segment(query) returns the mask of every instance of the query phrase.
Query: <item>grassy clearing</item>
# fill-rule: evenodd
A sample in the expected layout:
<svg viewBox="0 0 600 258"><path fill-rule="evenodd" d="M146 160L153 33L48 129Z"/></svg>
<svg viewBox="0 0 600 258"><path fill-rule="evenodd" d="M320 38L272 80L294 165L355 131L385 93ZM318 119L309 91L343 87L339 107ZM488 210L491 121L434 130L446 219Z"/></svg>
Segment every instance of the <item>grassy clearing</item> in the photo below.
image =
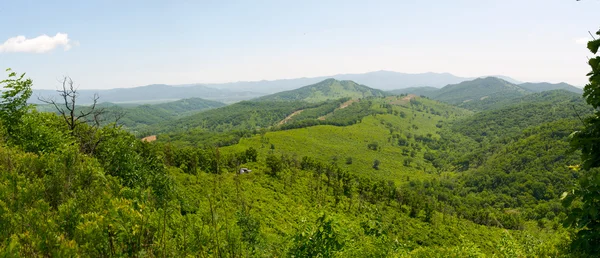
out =
<svg viewBox="0 0 600 258"><path fill-rule="evenodd" d="M445 121L470 114L469 112L426 99L417 98L418 102L400 101L403 97L390 97L373 100L372 109L380 109L389 113L364 117L361 122L354 125L344 127L324 125L282 131L268 132L264 134L242 139L239 144L223 148L223 151L241 151L251 147L256 148L262 156L267 154L288 155L300 159L304 156L310 156L322 161L335 163L355 173L360 173L377 178L401 182L411 179L432 177L435 170L432 165L423 159L424 152L430 151L425 144L416 140L415 136L439 138L437 124L441 121ZM373 169L374 160L380 161L378 169ZM405 140L404 144L399 144L399 139ZM393 106L388 103L399 103Z"/></svg>

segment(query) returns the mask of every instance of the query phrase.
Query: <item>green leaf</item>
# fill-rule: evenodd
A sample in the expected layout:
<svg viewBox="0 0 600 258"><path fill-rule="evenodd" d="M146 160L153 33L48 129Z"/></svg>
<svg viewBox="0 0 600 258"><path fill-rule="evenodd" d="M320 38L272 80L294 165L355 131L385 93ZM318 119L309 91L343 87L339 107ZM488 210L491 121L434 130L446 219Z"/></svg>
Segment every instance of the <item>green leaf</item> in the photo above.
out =
<svg viewBox="0 0 600 258"><path fill-rule="evenodd" d="M570 194L566 192L564 192L561 198L563 206L566 207L570 207L576 196L574 194Z"/></svg>
<svg viewBox="0 0 600 258"><path fill-rule="evenodd" d="M596 39L596 40L589 41L587 45L588 48L592 53L596 54L600 45L600 39Z"/></svg>

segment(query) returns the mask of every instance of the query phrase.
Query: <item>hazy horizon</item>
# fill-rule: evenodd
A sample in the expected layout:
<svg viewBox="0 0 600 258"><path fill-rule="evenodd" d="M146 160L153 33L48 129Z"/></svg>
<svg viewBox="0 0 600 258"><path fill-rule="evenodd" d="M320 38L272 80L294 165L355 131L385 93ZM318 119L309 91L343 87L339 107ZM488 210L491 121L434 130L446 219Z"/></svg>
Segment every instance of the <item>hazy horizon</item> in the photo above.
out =
<svg viewBox="0 0 600 258"><path fill-rule="evenodd" d="M19 73L26 72L34 81L34 89L54 89L58 84L57 79L64 75L71 76L81 89L127 88L155 84L205 84L318 77L342 74L356 74L382 70L413 74L430 72L451 74L461 77L503 75L525 82L564 82L580 87L586 84L588 71L586 41L591 38L587 31L596 31L596 14L600 1L571 1L549 0L485 2L468 0L455 2L431 1L426 3L387 1L366 4L359 1L342 1L287 3L268 1L257 3L231 1L226 3L141 1L94 1L84 2L64 0L51 3L40 1L11 2L0 8L0 22L13 25L0 30L0 69L10 68Z"/></svg>
<svg viewBox="0 0 600 258"><path fill-rule="evenodd" d="M119 89L141 87L156 85L180 86L183 87L188 86L203 85L208 87L220 85L239 83L268 82L302 79L324 78L322 79L324 80L331 78L335 79L334 76L347 75L359 75L380 72L388 72L411 75L432 74L446 74L458 77L462 77L468 79L472 79L484 77L490 77L505 76L518 81L532 83L545 82L547 81L522 81L517 78L509 76L497 74L493 75L484 75L471 77L458 75L445 72L433 72L411 73L405 73L400 71L380 70L375 71L368 71L360 73L340 73L324 75L319 75L306 77L284 78L253 80L226 81L220 82L195 82L171 84L172 83L153 83L142 85L134 85L127 87L101 88L96 88L80 87L80 89L87 90L104 90ZM43 88L37 87L33 88L37 90L54 90L58 88L56 87ZM56 86L60 86L60 82L57 77ZM572 85L581 88L584 86L578 85ZM413 87L420 87L422 86L410 86ZM559 84L563 82L555 82ZM343 79L336 79L338 80L345 80ZM423 87L430 87L424 85ZM301 86L307 86L306 84ZM377 88L374 85L373 88ZM215 88L221 88L220 86ZM369 85L365 85L370 87Z"/></svg>

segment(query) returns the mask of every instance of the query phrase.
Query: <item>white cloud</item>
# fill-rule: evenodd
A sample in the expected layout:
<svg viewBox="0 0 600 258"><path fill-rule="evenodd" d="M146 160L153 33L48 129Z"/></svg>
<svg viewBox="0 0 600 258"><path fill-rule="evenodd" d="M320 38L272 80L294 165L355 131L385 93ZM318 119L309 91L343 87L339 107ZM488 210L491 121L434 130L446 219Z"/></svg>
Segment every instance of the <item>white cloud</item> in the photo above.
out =
<svg viewBox="0 0 600 258"><path fill-rule="evenodd" d="M28 39L24 36L17 36L9 39L0 45L0 53L5 52L14 52L37 53L45 53L53 50L61 46L63 47L64 51L68 51L73 46L72 41L68 38L68 34L62 33L57 33L55 36L51 37L47 35L42 35L35 38Z"/></svg>
<svg viewBox="0 0 600 258"><path fill-rule="evenodd" d="M575 43L583 45L587 45L588 41L589 41L592 39L585 37L581 38L579 38L575 39Z"/></svg>

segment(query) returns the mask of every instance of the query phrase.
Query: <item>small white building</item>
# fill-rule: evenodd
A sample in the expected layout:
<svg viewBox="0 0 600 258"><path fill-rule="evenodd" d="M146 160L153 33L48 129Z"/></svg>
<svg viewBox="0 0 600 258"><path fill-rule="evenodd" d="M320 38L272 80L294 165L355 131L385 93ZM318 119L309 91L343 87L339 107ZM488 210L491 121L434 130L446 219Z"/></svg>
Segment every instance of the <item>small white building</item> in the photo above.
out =
<svg viewBox="0 0 600 258"><path fill-rule="evenodd" d="M241 168L239 172L239 174L243 174L252 172L253 171L247 168Z"/></svg>

